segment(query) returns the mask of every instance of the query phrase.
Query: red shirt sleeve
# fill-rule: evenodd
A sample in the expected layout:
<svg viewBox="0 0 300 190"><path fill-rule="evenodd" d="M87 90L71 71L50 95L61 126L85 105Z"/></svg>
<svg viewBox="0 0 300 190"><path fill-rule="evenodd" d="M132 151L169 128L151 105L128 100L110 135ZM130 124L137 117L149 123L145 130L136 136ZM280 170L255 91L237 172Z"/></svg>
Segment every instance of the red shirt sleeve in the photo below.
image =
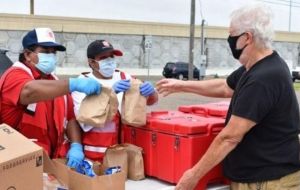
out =
<svg viewBox="0 0 300 190"><path fill-rule="evenodd" d="M25 71L21 69L14 69L14 70L7 74L7 75L3 84L2 89L2 94L3 102L4 102L9 105L13 104L11 105L17 106L19 102L20 94L23 88L26 83L33 80L32 76L30 76L30 74Z"/></svg>
<svg viewBox="0 0 300 190"><path fill-rule="evenodd" d="M21 69L15 69L11 71L9 71L5 77L2 87L1 96L2 94L1 101L1 114L2 122L7 124L13 127L16 127L20 121L22 117L23 111L25 106L24 106L19 103L20 95L21 92L23 88L26 83L33 80L31 76L25 71Z"/></svg>
<svg viewBox="0 0 300 190"><path fill-rule="evenodd" d="M73 119L76 119L74 111L74 106L72 96L69 94L67 94L67 120L69 121Z"/></svg>

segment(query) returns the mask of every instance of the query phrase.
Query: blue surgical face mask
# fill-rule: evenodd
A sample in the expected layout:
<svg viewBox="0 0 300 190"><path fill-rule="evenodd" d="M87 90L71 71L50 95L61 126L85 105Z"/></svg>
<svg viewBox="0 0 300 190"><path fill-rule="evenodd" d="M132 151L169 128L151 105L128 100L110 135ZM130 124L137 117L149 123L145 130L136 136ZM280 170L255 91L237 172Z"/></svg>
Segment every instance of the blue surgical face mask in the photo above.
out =
<svg viewBox="0 0 300 190"><path fill-rule="evenodd" d="M102 76L107 77L111 77L113 74L116 68L116 62L114 58L108 57L110 58L107 58L103 60L98 61L99 67L99 72L100 72Z"/></svg>
<svg viewBox="0 0 300 190"><path fill-rule="evenodd" d="M51 74L54 70L56 66L57 60L57 58L55 54L53 53L39 53L37 54L38 56L39 62L35 65L39 70L45 74Z"/></svg>

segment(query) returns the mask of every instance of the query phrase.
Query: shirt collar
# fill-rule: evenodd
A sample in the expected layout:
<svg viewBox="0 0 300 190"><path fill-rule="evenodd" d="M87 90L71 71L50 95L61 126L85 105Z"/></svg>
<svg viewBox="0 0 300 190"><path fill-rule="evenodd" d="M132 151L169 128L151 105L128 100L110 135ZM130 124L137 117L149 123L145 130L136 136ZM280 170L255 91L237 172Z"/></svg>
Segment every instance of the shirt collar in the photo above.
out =
<svg viewBox="0 0 300 190"><path fill-rule="evenodd" d="M23 63L24 65L28 67L31 71L34 78L34 79L39 80L37 79L54 79L54 78L51 74L47 75L45 76L47 77L42 78L42 75L41 74L36 67L25 63Z"/></svg>

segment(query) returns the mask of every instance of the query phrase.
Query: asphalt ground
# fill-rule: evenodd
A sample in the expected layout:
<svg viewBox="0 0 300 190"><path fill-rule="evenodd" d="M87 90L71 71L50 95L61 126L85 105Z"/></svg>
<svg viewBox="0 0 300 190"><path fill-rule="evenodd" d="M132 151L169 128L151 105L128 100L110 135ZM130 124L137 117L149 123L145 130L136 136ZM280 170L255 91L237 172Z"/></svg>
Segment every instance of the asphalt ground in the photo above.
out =
<svg viewBox="0 0 300 190"><path fill-rule="evenodd" d="M159 95L159 100L156 104L151 106L148 108L150 111L159 110L177 110L178 107L182 105L186 105L201 104L211 102L216 102L221 101L228 100L230 99L220 98L210 98L194 94L188 93L174 93L176 94L172 94L166 97L161 97L163 96Z"/></svg>

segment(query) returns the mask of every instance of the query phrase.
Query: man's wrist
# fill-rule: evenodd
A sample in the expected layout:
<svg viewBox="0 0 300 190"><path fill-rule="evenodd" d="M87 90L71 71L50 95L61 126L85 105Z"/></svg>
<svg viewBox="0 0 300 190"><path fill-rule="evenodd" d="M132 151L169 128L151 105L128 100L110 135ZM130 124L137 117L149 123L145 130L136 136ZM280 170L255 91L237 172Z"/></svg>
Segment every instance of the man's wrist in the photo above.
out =
<svg viewBox="0 0 300 190"><path fill-rule="evenodd" d="M183 91L184 90L185 82L186 81L182 81L180 80L176 87L176 90L179 91Z"/></svg>
<svg viewBox="0 0 300 190"><path fill-rule="evenodd" d="M74 90L74 85L72 83L74 82L74 78L69 78L68 83L69 92L73 92Z"/></svg>
<svg viewBox="0 0 300 190"><path fill-rule="evenodd" d="M83 147L81 143L77 142L72 142L71 144L71 148L74 148L72 147L76 148L83 149Z"/></svg>

